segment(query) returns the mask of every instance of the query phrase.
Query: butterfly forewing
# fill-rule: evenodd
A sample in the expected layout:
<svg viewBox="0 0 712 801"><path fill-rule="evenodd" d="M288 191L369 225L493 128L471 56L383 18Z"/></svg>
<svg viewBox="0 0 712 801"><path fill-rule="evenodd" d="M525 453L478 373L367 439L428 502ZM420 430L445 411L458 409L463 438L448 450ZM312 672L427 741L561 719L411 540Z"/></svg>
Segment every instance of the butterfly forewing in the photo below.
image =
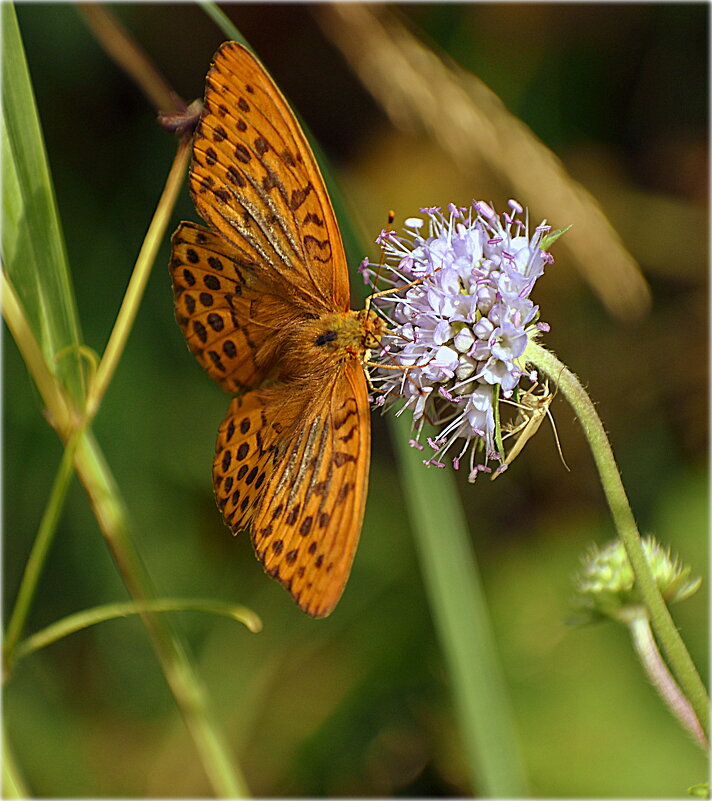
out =
<svg viewBox="0 0 712 801"><path fill-rule="evenodd" d="M202 217L211 224L236 248L288 287L295 302L310 308L345 310L349 308L349 287L343 246L331 204L313 154L294 116L278 88L250 52L234 42L227 42L218 50L207 78L204 111L194 139L190 184L196 206Z"/></svg>

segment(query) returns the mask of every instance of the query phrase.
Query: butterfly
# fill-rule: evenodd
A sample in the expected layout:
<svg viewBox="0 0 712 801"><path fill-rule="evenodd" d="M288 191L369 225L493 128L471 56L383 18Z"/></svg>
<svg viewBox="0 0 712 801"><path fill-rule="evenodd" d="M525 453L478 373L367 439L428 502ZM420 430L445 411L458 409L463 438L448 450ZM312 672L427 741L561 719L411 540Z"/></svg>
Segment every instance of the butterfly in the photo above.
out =
<svg viewBox="0 0 712 801"><path fill-rule="evenodd" d="M171 270L177 319L190 348L209 375L234 397L219 429L213 468L215 496L225 521L235 535L250 525L253 546L266 571L286 587L302 610L317 618L331 613L347 582L362 525L370 464L370 426L368 388L363 365L385 331L385 324L371 308L351 311L347 263L334 212L312 150L284 96L255 57L239 43L226 42L217 50L207 76L203 112L194 134L189 182L192 200L208 227L182 221L172 238Z"/></svg>

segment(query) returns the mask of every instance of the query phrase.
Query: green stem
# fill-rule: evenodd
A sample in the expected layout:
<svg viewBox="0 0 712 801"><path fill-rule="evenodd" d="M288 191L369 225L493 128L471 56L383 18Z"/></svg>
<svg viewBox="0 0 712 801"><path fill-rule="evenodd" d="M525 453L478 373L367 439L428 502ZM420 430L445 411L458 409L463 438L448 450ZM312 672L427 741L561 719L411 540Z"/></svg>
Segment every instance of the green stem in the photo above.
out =
<svg viewBox="0 0 712 801"><path fill-rule="evenodd" d="M571 405L579 419L589 443L599 474L601 482L616 528L623 543L635 575L637 588L648 611L655 634L676 677L692 706L706 735L709 731L709 700L705 688L656 584L643 550L639 532L624 489L611 447L600 419L592 402L575 375L551 353L536 343L530 342L524 355L526 361L534 365L551 379Z"/></svg>
<svg viewBox="0 0 712 801"><path fill-rule="evenodd" d="M3 311L7 322L36 381L50 413L50 420L60 435L65 437L72 431L66 443L64 455L54 482L50 498L23 575L17 600L11 616L3 649L3 659L5 671L10 667L13 650L22 631L49 547L52 541L70 479L73 456L81 431L97 412L123 352L142 298L148 278L158 250L165 237L165 232L182 185L190 151L190 142L186 139L179 146L154 215L136 261L128 287L103 357L90 385L84 418L81 423L77 414L70 414L70 407L58 384L47 367L43 356L26 324L26 320L12 287L3 275Z"/></svg>
<svg viewBox="0 0 712 801"><path fill-rule="evenodd" d="M16 651L16 661L25 657L72 634L99 623L148 612L198 611L225 616L243 623L253 633L261 632L262 622L255 613L245 607L209 599L189 598L157 598L141 602L133 601L107 604L83 610L59 620L32 635L19 644Z"/></svg>
<svg viewBox="0 0 712 801"><path fill-rule="evenodd" d="M161 196L141 248L119 312L94 380L89 389L86 407L86 415L90 420L96 414L104 394L113 376L124 349L133 325L157 253L165 238L165 232L182 185L191 151L191 141L187 137L179 146Z"/></svg>
<svg viewBox="0 0 712 801"><path fill-rule="evenodd" d="M50 421L66 444L73 432L84 427L96 412L123 350L153 260L162 239L176 198L181 186L190 150L186 141L179 148L163 193L139 256L130 284L131 297L122 304L118 332L112 332L110 342L91 388L84 420L80 420L68 404L59 384L49 371L22 309L9 283L3 279L3 313L46 406ZM247 786L221 730L209 711L206 692L179 637L160 616L145 611L142 616L167 681L198 751L212 787L219 797L248 797ZM74 456L75 468L89 496L97 519L127 588L136 601L148 601L155 595L148 574L129 533L123 501L90 431L86 427L78 440Z"/></svg>
<svg viewBox="0 0 712 801"><path fill-rule="evenodd" d="M15 648L23 630L47 554L52 543L64 502L73 474L73 464L76 448L83 429L77 429L67 441L59 467L55 477L49 499L27 562L24 570L17 597L7 626L5 640L3 646L3 662L5 675L11 670Z"/></svg>
<svg viewBox="0 0 712 801"><path fill-rule="evenodd" d="M79 423L79 418L63 391L58 380L49 369L43 353L34 335L18 297L5 271L2 271L2 309L3 317L44 402L46 416L51 426L65 439Z"/></svg>
<svg viewBox="0 0 712 801"><path fill-rule="evenodd" d="M201 2L200 5L202 9L215 23L223 32L227 36L231 37L232 40L237 41L248 47L248 43L222 9L214 2L209 1Z"/></svg>

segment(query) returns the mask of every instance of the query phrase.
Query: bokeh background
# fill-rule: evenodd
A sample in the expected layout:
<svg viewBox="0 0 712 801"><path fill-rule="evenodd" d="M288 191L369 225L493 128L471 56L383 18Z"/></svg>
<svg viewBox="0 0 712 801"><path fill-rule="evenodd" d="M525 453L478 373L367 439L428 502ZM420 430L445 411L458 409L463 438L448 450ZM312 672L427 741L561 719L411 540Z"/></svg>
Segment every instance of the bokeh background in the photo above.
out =
<svg viewBox="0 0 712 801"><path fill-rule="evenodd" d="M655 534L705 579L701 592L672 611L700 671L708 675L708 439L708 6L704 4L482 4L408 4L360 9L402 29L453 67L477 75L564 165L558 181L578 181L598 202L633 259L624 262L597 237L555 249L556 263L537 285L535 297L552 329L545 341L586 383L610 435L641 530ZM375 416L372 478L363 536L347 591L331 619L305 619L281 588L264 576L246 537L232 539L213 503L210 473L214 437L228 400L193 361L173 317L166 241L122 362L93 428L127 502L139 545L162 595L208 596L248 605L262 616L265 631L255 636L231 621L185 612L175 622L184 631L255 796L465 796L478 793L469 780L452 706L449 681L425 596L387 426ZM610 624L570 627L571 578L586 547L615 535L590 456L570 409L558 398L552 407L570 473L563 468L546 425L501 481L458 485L478 557L534 797L672 797L707 777L706 760L659 702L635 661L626 632ZM253 4L222 6L259 54L324 149L363 241L350 257L378 256L373 240L393 207L400 222L422 206L484 198L502 207L512 195L557 227L568 226L551 172L523 174L519 152L496 164L475 129L461 154L444 144L435 120L389 109L382 96L399 106L391 70L375 77L375 85L389 89L376 100L351 67L337 43L356 40L375 70L368 16L354 21L319 5ZM32 3L16 6L56 189L86 344L102 352L175 149L144 97L98 45L74 6ZM108 622L71 637L20 663L5 687L4 714L19 764L37 796L202 796L210 790L139 621ZM4 336L4 603L12 603L61 454L13 341ZM74 483L29 622L29 632L82 608L127 597L81 488ZM111 5L176 90L187 100L200 96L210 57L224 36L194 4ZM426 63L417 87L441 99L441 85ZM197 219L185 190L174 219ZM629 270L628 296L616 290Z"/></svg>

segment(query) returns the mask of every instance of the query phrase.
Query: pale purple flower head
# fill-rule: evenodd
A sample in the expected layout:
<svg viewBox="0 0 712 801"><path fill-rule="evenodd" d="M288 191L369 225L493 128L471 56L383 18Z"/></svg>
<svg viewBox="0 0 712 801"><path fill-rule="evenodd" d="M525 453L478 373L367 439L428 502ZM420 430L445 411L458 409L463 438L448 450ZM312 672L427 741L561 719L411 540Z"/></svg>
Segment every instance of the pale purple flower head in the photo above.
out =
<svg viewBox="0 0 712 801"><path fill-rule="evenodd" d="M496 405L500 398L510 398L525 372L524 354L530 338L549 328L538 321L538 308L528 297L551 257L541 246L542 237L551 229L543 223L530 233L527 217L519 219L524 209L515 201L508 202L510 211L497 216L491 206L478 200L469 208L459 208L450 203L446 212L438 208L420 209L425 218L407 218L403 235L383 230L376 241L383 247L384 261L379 277L392 291L374 299L373 305L389 322L391 328L383 339L380 353L371 357L385 367L372 369L371 379L378 392L379 404L387 408L400 403L397 415L410 410L416 434L412 444L433 450L424 463L444 468L447 451L456 470L469 451L469 477L472 482L480 471L491 472L488 461L502 462L495 445ZM419 441L425 421L436 425L439 434L425 446ZM363 263L360 270L366 282L373 284L377 265Z"/></svg>

